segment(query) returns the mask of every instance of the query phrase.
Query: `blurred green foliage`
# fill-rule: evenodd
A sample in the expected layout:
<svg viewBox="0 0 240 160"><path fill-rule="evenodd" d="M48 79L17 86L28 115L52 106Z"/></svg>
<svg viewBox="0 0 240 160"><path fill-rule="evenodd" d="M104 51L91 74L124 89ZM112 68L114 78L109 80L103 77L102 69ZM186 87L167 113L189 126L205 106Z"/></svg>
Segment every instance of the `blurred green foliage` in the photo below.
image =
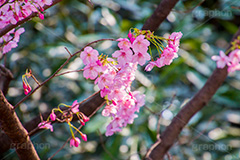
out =
<svg viewBox="0 0 240 160"><path fill-rule="evenodd" d="M79 148L70 148L68 144L53 159L87 159L91 160L126 159L137 160L143 158L150 146L156 141L158 117L160 112L171 104L170 108L163 112L160 129L161 133L185 103L201 88L216 66L210 57L227 48L229 42L240 24L240 10L236 8L240 6L240 0L207 0L193 10L192 9L202 1L181 0L155 33L159 35L163 35L180 30L183 34L178 58L170 66L166 66L160 69L155 69L149 73L144 72L142 67L133 85L135 89L146 93L146 107L142 107L138 117L133 124L123 129L123 131L110 137L105 137L105 127L109 122L107 118L101 116L101 110L83 127L82 131L88 135L88 142L82 142ZM68 1L64 0L57 5L47 10L43 21L37 18L23 25L26 31L21 37L20 46L7 55L8 65L15 77L11 84L7 98L14 105L24 96L22 87L21 78L27 68L31 69L38 80L42 82L54 72L68 57L65 47L72 53L79 50L87 43L102 38L114 38L125 37L131 27L141 28L146 19L151 15L158 4L159 0L92 0L94 7L85 0L76 0ZM174 159L189 160L233 160L240 159L240 80L239 71L229 76L210 102L201 112L197 113L183 130L176 143L169 152ZM46 110L56 107L60 103L70 104L75 100L82 101L94 92L94 85L92 81L86 81L80 73L75 73L53 79L17 108L17 113L23 124ZM52 133L48 130L39 133L31 138L41 158L46 159L55 153L64 143L70 135L67 124L54 124L54 132ZM93 46L102 53L111 54L116 48L116 43L107 41ZM82 61L77 57L64 69L72 70L83 68ZM5 159L17 159L13 149L5 154ZM30 80L32 86L36 85ZM76 126L80 124L75 121Z"/></svg>

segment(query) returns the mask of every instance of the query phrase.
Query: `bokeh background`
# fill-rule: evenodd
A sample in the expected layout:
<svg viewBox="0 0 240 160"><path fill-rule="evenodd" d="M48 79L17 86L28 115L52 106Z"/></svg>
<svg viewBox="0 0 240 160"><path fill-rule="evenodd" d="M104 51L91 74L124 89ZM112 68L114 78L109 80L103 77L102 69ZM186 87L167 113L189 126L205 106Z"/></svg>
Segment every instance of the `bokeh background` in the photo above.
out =
<svg viewBox="0 0 240 160"><path fill-rule="evenodd" d="M98 160L123 159L138 160L143 158L149 148L157 139L157 126L159 119L159 114L163 110L160 122L162 132L182 107L204 84L217 65L211 60L211 56L218 54L220 50L226 50L233 34L237 31L240 21L240 0L208 0L199 5L202 1L181 0L155 33L162 36L166 36L175 31L181 31L183 35L178 58L170 65L160 69L156 68L147 73L140 67L132 88L146 94L146 105L142 107L138 117L133 124L126 127L122 132L109 137L104 136L106 126L110 119L102 116L100 110L81 130L88 135L88 142L82 142L79 148L70 148L68 144L53 158L57 160L79 159ZM15 104L24 97L21 78L27 68L32 70L36 78L41 82L50 76L68 57L65 47L72 53L76 52L89 42L103 38L113 38L126 37L129 29L135 27L140 29L146 20L153 12L160 0L92 0L93 6L86 0L64 0L46 11L44 20L36 18L22 25L26 31L22 36L18 47L7 54L7 65L14 75L14 79L11 83L7 97L11 104ZM194 116L178 137L178 140L169 153L175 160L235 160L240 158L240 75L238 71L229 75L225 82L205 108ZM36 116L63 103L71 105L74 100L82 101L97 90L92 81L83 79L82 73L72 73L53 79L29 98L16 110L19 117L24 124ZM54 132L52 133L48 130L42 131L31 138L41 158L46 159L55 153L71 135L67 124L54 124ZM116 48L116 42L106 41L93 46L101 53L112 54ZM81 69L84 65L78 55L72 60L63 71ZM1 158L8 159L18 159L14 150L10 150ZM29 84L36 87L35 83L30 79ZM81 125L75 121L76 126ZM152 51L157 54L157 50Z"/></svg>

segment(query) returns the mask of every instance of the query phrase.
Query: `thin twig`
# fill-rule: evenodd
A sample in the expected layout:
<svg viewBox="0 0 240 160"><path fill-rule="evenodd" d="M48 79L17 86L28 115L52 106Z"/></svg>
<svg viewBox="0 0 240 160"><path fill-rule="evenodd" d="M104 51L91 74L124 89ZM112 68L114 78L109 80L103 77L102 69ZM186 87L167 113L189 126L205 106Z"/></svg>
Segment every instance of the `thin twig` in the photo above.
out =
<svg viewBox="0 0 240 160"><path fill-rule="evenodd" d="M44 85L53 78L56 77L57 73L65 66L66 66L72 57L73 57L84 50L85 47L86 49L86 47L95 43L97 43L101 41L107 41L105 40L115 41L115 39L100 39L89 43L86 45L80 50L71 55L57 70L58 71L54 71L56 72L54 73L47 79L39 85L27 95L17 103L14 107L15 110L22 102L23 102L35 92L41 87Z"/></svg>
<svg viewBox="0 0 240 160"><path fill-rule="evenodd" d="M69 50L65 47L64 47L67 52L68 52L71 58L72 55Z"/></svg>
<svg viewBox="0 0 240 160"><path fill-rule="evenodd" d="M83 71L83 69L79 69L79 70L68 71L61 73L55 75L55 77L59 76L70 73L75 72L79 72Z"/></svg>
<svg viewBox="0 0 240 160"><path fill-rule="evenodd" d="M109 156L111 159L116 160L113 155L109 152L109 149L108 151L104 144L102 136L98 128L98 132L100 140L101 145L104 150Z"/></svg>
<svg viewBox="0 0 240 160"><path fill-rule="evenodd" d="M211 121L214 121L212 120L216 117L214 115L209 118L211 119L209 119L207 124L206 125L205 129L200 132L196 137L192 139L189 143L190 144L201 136L203 135L203 134L207 129Z"/></svg>
<svg viewBox="0 0 240 160"><path fill-rule="evenodd" d="M161 120L161 117L163 112L171 107L173 103L174 98L175 100L176 94L174 94L171 99L170 103L165 109L160 112L158 120L157 129L157 139L160 139L160 130L161 122L160 124Z"/></svg>

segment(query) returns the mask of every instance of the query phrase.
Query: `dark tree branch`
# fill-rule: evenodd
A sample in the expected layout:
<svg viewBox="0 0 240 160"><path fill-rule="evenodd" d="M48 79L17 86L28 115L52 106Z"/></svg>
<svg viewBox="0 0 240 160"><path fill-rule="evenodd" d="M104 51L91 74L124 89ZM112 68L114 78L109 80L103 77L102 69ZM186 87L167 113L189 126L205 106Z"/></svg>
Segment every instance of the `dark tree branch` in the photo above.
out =
<svg viewBox="0 0 240 160"><path fill-rule="evenodd" d="M142 30L147 30L156 31L160 25L166 18L174 7L179 0L162 0L160 4L159 4L157 8L154 12L150 18L148 18L144 25L143 24Z"/></svg>
<svg viewBox="0 0 240 160"><path fill-rule="evenodd" d="M174 118L172 122L171 123L162 134L160 138L161 138L161 142L159 144L155 145L151 152L150 153L146 155L146 159L159 160L163 159L164 155L167 153L170 148L174 143L183 128L195 114L203 108L209 101L215 93L217 90L222 84L226 78L228 74L227 69L227 67L226 67L222 69L215 69L211 76L210 76L205 84L202 89L198 91L194 97L186 104ZM238 31L235 35L232 40L236 39L240 34L240 27Z"/></svg>
<svg viewBox="0 0 240 160"><path fill-rule="evenodd" d="M0 65L0 91L1 89L3 93L5 96L8 90L10 81L13 79L13 75L12 75L11 71L4 67L5 66Z"/></svg>
<svg viewBox="0 0 240 160"><path fill-rule="evenodd" d="M28 133L22 125L17 116L14 110L12 110L13 106L8 102L3 94L3 93L0 89L0 120L1 128L9 138L12 142L10 146L15 148L18 155L19 159L24 160L28 159L29 160L39 160L39 158L35 149L28 135Z"/></svg>
<svg viewBox="0 0 240 160"><path fill-rule="evenodd" d="M27 17L19 21L15 24L10 24L5 27L4 28L0 30L0 37L1 37L13 29L22 24L28 21L32 18L37 16L39 14L36 12L34 12ZM53 6L63 0L53 0L51 5L48 6L46 5L43 7L44 9L45 10Z"/></svg>

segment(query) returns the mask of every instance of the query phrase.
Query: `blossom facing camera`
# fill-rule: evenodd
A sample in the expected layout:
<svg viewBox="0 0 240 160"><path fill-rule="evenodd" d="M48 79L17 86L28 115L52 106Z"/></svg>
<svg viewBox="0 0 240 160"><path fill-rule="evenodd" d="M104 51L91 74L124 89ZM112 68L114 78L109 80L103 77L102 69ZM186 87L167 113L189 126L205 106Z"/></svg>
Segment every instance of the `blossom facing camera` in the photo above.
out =
<svg viewBox="0 0 240 160"><path fill-rule="evenodd" d="M228 64L230 61L229 57L226 55L225 54L223 51L220 51L219 54L219 56L212 56L211 59L217 62L217 68L224 68L226 64Z"/></svg>

